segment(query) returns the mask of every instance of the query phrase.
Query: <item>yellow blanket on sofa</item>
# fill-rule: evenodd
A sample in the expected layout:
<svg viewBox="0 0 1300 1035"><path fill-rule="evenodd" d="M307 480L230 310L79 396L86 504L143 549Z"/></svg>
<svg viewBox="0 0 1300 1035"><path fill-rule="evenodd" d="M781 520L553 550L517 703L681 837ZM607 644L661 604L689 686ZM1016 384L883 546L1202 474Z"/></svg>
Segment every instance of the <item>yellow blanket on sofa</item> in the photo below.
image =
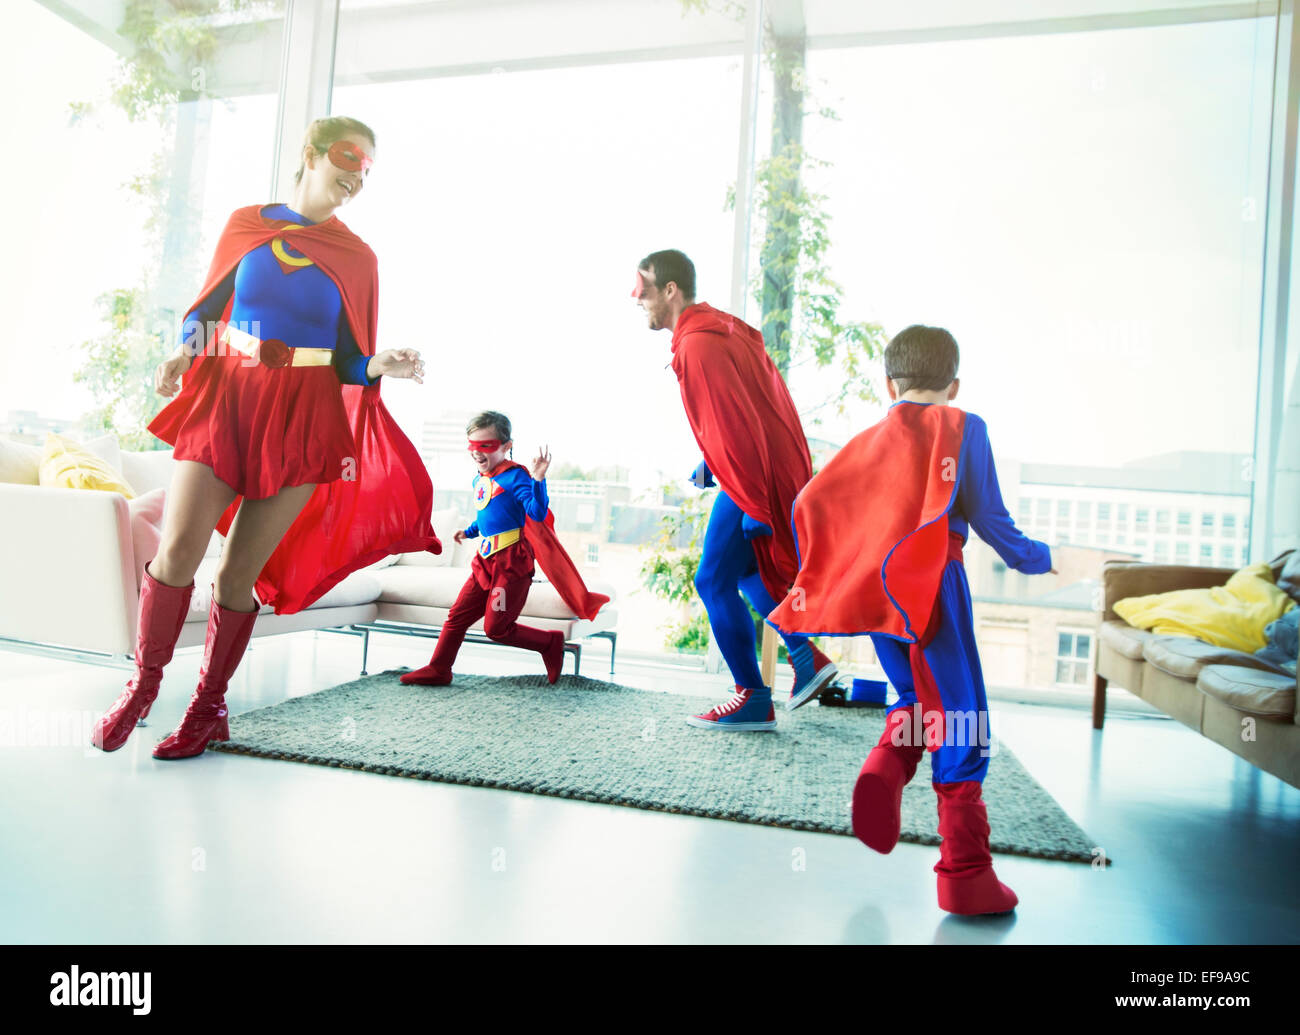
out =
<svg viewBox="0 0 1300 1035"><path fill-rule="evenodd" d="M1215 645L1252 653L1267 645L1264 627L1297 605L1274 582L1269 564L1257 564L1240 569L1221 587L1190 589L1123 599L1115 603L1114 611L1132 626L1162 635L1192 636Z"/></svg>

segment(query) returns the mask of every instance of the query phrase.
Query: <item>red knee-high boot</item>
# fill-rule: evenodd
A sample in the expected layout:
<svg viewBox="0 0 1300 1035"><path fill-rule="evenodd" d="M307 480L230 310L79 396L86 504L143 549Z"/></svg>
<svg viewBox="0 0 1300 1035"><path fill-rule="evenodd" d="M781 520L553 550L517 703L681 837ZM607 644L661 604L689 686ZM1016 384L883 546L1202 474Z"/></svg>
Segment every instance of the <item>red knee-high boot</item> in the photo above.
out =
<svg viewBox="0 0 1300 1035"><path fill-rule="evenodd" d="M1007 912L1015 908L1019 900L1014 892L997 878L992 866L986 808L982 798L982 785L974 780L954 783L933 783L938 799L939 828L941 860L934 868L937 875L938 901L941 908L951 913L970 915Z"/></svg>
<svg viewBox="0 0 1300 1035"><path fill-rule="evenodd" d="M197 687L178 728L156 746L152 756L159 759L177 759L191 757L202 754L210 741L229 740L227 710L224 699L230 677L237 667L245 651L260 609L256 604L253 612L234 611L217 604L214 591L209 614L204 656Z"/></svg>
<svg viewBox="0 0 1300 1035"><path fill-rule="evenodd" d="M175 587L160 583L152 577L146 564L140 591L137 624L136 671L115 703L98 721L92 733L92 745L106 751L114 751L123 746L134 728L148 713L157 695L165 666L171 659L188 611L194 585Z"/></svg>
<svg viewBox="0 0 1300 1035"><path fill-rule="evenodd" d="M902 793L905 786L913 777L925 750L921 738L921 731L915 728L913 709L901 707L889 712L884 732L864 763L856 782L851 805L852 826L855 835L872 849L887 854L896 846L900 834Z"/></svg>

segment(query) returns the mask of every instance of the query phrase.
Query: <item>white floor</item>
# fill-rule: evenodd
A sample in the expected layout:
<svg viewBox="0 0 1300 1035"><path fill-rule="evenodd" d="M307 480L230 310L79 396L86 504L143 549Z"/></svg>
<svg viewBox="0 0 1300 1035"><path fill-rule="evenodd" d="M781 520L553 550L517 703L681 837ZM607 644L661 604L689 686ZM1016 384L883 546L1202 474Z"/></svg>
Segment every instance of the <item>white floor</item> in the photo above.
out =
<svg viewBox="0 0 1300 1035"><path fill-rule="evenodd" d="M877 856L853 839L213 753L183 762L155 762L149 752L179 719L197 674L199 651L191 648L174 659L149 725L114 755L83 748L84 732L120 691L126 671L8 653L0 654L0 941L11 943L302 942L761 942L1252 943L1300 941L1300 793L1168 719L1113 714L1099 734L1083 710L1010 704L995 707L994 722L1003 740L1115 863L1107 868L995 855L997 871L1022 899L1013 917L975 920L948 917L934 903L934 848L902 844L889 856ZM230 702L235 713L352 679L359 669L360 641L333 634L302 633L255 642L231 685ZM726 693L723 679L620 661L618 681L651 689ZM430 643L385 635L372 639L369 671L425 662ZM465 648L463 669L488 672L532 671L534 658L499 648ZM605 676L605 643L585 650L584 675Z"/></svg>

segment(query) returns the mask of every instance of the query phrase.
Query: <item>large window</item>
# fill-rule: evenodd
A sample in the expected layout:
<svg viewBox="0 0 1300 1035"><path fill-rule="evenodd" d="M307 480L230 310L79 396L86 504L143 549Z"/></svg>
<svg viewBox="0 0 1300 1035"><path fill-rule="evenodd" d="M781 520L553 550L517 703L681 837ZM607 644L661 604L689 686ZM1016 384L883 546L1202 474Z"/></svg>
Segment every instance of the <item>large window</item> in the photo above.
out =
<svg viewBox="0 0 1300 1035"><path fill-rule="evenodd" d="M494 6L491 17L439 4L370 5L344 0L331 108L365 121L377 131L377 161L364 194L341 215L377 252L380 272L380 346L414 346L424 351L433 374L422 387L403 382L384 389L389 408L412 433L447 410L497 409L513 420L516 459L527 461L545 444L556 458L552 476L583 471L608 501L618 493L645 504L665 482L682 489L701 456L682 409L668 332L652 332L630 296L637 262L653 250L679 247L697 265L697 296L727 310L732 283L734 215L725 205L737 173L742 91L741 25L724 18L689 15L678 2L564 2ZM681 622L678 605L650 600L639 574L644 558L637 545L575 541L573 548L628 600L659 611L620 632L632 649L663 650L665 622ZM561 535L610 534L594 498L557 514ZM436 486L455 485L472 474L461 447L454 455L430 457ZM387 30L402 17L408 22L400 36ZM593 473L618 468L612 479Z"/></svg>
<svg viewBox="0 0 1300 1035"><path fill-rule="evenodd" d="M987 420L1006 498L1055 496L1054 522L1036 521L1028 533L1048 541L1061 576L1000 578L993 551L972 539L966 555L978 617L985 623L1029 617L1030 638L1024 663L1000 663L1002 670L1023 670L1027 684L1083 686L1090 633L1072 630L1053 645L1051 618L1090 599L1108 557L1187 564L1214 554L1195 537L1194 512L1226 504L1225 535L1248 525L1251 484L1239 475L1254 448L1256 384L1274 21L1271 17L1041 35L840 47L820 37L814 9L807 63L809 89L838 119L805 118L804 137L809 153L829 164L809 169L807 182L828 197L834 273L853 311L881 321L891 334L914 322L947 326L961 345L961 392L955 403ZM835 427L842 439L874 421L879 411L864 406ZM1125 531L1131 507L1138 539L1108 535L1113 514ZM1055 671L1034 663L1057 648ZM1079 621L1096 623L1096 612L1081 611ZM809 380L791 382L797 398Z"/></svg>
<svg viewBox="0 0 1300 1035"><path fill-rule="evenodd" d="M824 273L841 287L838 320L879 322L887 337L914 321L948 326L962 347L960 406L987 419L1005 499L1027 532L1050 543L1059 577L999 571L992 551L973 540L966 553L980 628L1017 629L999 643L999 671L1029 685L1057 685L1052 637L1061 622L1084 631L1105 560L1239 563L1264 547L1250 542L1260 325L1277 18L1262 4L1162 0L1157 5L1106 4L1105 28L1087 27L1098 5L1070 0L1027 6L1005 0L907 5L768 0L762 58L747 51L745 4L659 0L339 0L319 3L164 0L130 10L96 0L22 1L6 10L5 73L24 150L42 157L13 213L6 365L20 367L39 341L53 377L0 379L0 413L76 418L103 403L74 378L90 339L108 332L97 297L129 294L144 335L179 319L202 279L216 234L232 208L283 197L302 125L324 113L358 116L377 130L377 162L365 192L339 215L380 257L379 347L416 346L427 356L429 378L385 385L385 401L427 457L476 410L501 409L515 420L517 460L549 445L559 471L589 487L565 505L585 550L625 597L641 588L635 544L606 542L613 508L645 508L622 525L653 527L653 514L678 507L700 452L683 415L666 333L651 332L629 296L635 262L653 249L679 247L696 260L700 298L761 323L754 298L737 307L734 287L767 272L762 206L727 208L790 133L807 155L797 181L824 219L803 232L825 236ZM884 412L881 404L853 400L841 414L823 405L850 375L804 359L787 376L819 463ZM176 89L132 121L115 93L122 53L151 75L150 39L188 40L165 63ZM462 450L430 466L443 493L467 478ZM144 24L157 15L182 31L149 35ZM799 73L782 89L775 55ZM661 637L651 629L632 647L658 647ZM75 245L49 227L78 227Z"/></svg>
<svg viewBox="0 0 1300 1035"><path fill-rule="evenodd" d="M109 429L130 445L145 446L148 393L133 388L176 342L180 317L201 286L217 235L233 207L267 200L274 146L276 67L268 68L264 79L234 76L219 58L230 49L259 39L274 47L283 3L263 3L254 16L214 2L201 18L182 5L158 5L159 25L194 45L188 59L177 53L166 70L151 65L138 21L103 24L94 19L112 13L112 6L76 2L47 6L26 0L5 6L5 36L0 46L14 139L21 142L21 203L8 206L10 240L5 267L7 332L0 347L6 369L25 373L0 379L0 427L15 432L15 413L36 414L34 438L55 419L88 432ZM102 348L95 363L87 343L111 338L130 355L125 379ZM137 48L125 59L104 40L114 37ZM39 353L42 376L31 376Z"/></svg>

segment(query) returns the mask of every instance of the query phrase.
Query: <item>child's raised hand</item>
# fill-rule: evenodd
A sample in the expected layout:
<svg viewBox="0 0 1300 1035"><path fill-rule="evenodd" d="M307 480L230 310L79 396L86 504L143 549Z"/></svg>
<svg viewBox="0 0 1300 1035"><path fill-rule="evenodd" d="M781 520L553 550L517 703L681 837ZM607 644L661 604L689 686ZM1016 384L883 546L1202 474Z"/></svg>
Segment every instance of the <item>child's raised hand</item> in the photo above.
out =
<svg viewBox="0 0 1300 1035"><path fill-rule="evenodd" d="M455 543L460 544L464 542L466 538L464 530L459 529L454 532L453 539Z"/></svg>
<svg viewBox="0 0 1300 1035"><path fill-rule="evenodd" d="M533 479L539 481L545 479L551 460L551 455L547 446L543 446L539 451L539 453L532 463L531 472Z"/></svg>

